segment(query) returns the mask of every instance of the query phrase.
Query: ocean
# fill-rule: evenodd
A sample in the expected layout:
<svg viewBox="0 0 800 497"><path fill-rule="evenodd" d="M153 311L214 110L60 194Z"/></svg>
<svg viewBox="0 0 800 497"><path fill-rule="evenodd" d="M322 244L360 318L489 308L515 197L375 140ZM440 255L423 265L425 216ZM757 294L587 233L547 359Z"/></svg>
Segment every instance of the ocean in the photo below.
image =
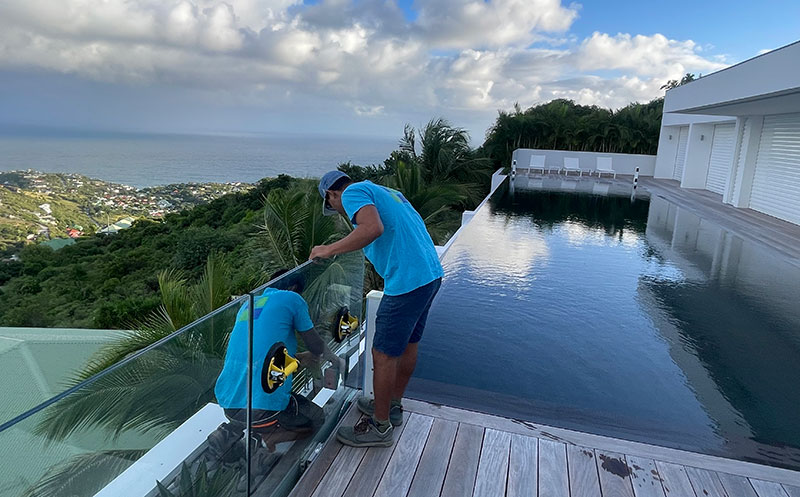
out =
<svg viewBox="0 0 800 497"><path fill-rule="evenodd" d="M258 136L199 136L193 135L97 134L93 135L71 134L62 135L51 133L36 135L0 135L0 171L32 169L44 172L76 173L103 180L139 187L192 182L255 182L262 178L286 174L298 177L317 177L347 161L362 165L381 164L397 146L397 139L368 137Z"/></svg>

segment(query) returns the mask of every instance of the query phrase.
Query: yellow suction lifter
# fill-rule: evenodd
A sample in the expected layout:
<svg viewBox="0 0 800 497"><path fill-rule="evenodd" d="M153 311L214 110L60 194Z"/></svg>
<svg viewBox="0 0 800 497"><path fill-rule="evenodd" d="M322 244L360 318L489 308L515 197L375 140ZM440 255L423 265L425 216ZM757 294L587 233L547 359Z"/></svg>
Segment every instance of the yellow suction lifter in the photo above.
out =
<svg viewBox="0 0 800 497"><path fill-rule="evenodd" d="M334 320L332 332L333 339L338 343L340 343L349 335L358 328L359 322L358 318L350 315L348 307L342 307L337 313Z"/></svg>
<svg viewBox="0 0 800 497"><path fill-rule="evenodd" d="M272 393L285 383L287 378L298 370L299 366L299 362L289 354L285 344L281 342L277 342L271 348L265 359L262 370L261 381L263 390L267 393Z"/></svg>

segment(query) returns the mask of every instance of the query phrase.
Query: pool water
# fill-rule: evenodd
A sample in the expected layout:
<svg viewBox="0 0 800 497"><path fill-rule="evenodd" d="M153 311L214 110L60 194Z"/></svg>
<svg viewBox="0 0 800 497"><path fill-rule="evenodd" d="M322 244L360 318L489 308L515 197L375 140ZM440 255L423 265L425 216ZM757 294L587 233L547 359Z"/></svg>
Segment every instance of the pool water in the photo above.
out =
<svg viewBox="0 0 800 497"><path fill-rule="evenodd" d="M500 188L465 227L443 259L446 277L431 312L409 396L515 418L615 437L780 466L800 469L800 330L800 264L765 245L743 239L660 197L644 198L514 188Z"/></svg>

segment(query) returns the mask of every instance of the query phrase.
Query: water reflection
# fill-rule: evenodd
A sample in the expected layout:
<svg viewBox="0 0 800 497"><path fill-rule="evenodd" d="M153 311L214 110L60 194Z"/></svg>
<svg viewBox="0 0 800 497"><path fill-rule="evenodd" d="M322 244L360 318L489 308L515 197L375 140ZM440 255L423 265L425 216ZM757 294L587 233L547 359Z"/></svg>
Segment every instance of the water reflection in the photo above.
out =
<svg viewBox="0 0 800 497"><path fill-rule="evenodd" d="M443 261L447 276L431 314L416 376L409 389L414 396L508 416L636 440L800 469L800 395L796 365L800 357L800 313L794 297L800 289L800 267L767 247L747 241L659 197L630 201L631 186L619 181L601 182L605 196L594 195L597 180L520 177L507 192L498 192L465 229Z"/></svg>

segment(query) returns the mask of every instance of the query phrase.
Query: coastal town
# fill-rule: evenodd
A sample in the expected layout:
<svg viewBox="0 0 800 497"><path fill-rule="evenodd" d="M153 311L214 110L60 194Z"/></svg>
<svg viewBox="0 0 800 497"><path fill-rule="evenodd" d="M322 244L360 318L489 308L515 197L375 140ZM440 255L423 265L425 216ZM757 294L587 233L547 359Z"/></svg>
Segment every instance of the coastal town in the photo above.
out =
<svg viewBox="0 0 800 497"><path fill-rule="evenodd" d="M138 218L158 219L168 214L209 202L223 195L249 189L252 185L245 183L196 183L176 184L142 188L107 182L76 174L44 173L32 170L0 172L0 250L29 243L41 242L50 243L56 247L63 245L64 241L95 233L114 233L129 226Z"/></svg>

